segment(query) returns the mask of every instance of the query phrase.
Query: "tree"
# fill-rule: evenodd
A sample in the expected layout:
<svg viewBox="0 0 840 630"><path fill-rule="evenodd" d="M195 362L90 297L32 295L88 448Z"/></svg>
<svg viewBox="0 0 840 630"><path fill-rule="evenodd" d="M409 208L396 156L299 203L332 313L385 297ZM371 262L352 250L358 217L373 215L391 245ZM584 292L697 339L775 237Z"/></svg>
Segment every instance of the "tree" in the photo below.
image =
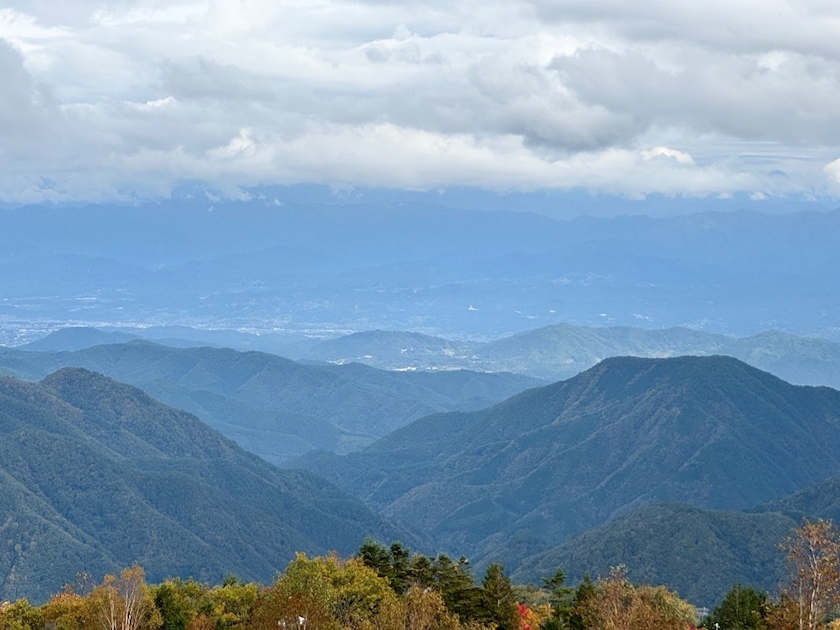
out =
<svg viewBox="0 0 840 630"><path fill-rule="evenodd" d="M399 595L403 595L414 581L413 565L415 562L412 557L410 550L398 541L393 542L388 549L368 537L361 545L357 556L367 566L375 570L379 576L388 578L391 588Z"/></svg>
<svg viewBox="0 0 840 630"><path fill-rule="evenodd" d="M625 566L611 568L609 575L595 584L594 594L591 590L574 610L581 628L604 630L684 630L688 627L693 627L696 622L695 608L664 587L641 586L636 588L627 578Z"/></svg>
<svg viewBox="0 0 840 630"><path fill-rule="evenodd" d="M457 616L449 611L440 593L433 589L414 586L408 590L403 598L395 598L383 603L374 620L374 629L379 630L459 630L463 628Z"/></svg>
<svg viewBox="0 0 840 630"><path fill-rule="evenodd" d="M696 622L696 609L690 604L681 599L674 593L669 591L663 586L640 586L635 589L631 627L635 630L684 630L695 627Z"/></svg>
<svg viewBox="0 0 840 630"><path fill-rule="evenodd" d="M625 566L621 565L610 569L608 576L598 582L596 589L596 598L591 602L595 607L592 616L600 621L604 627L613 630L631 630L633 613L634 588L627 576Z"/></svg>
<svg viewBox="0 0 840 630"><path fill-rule="evenodd" d="M397 541L390 546L390 557L392 570L391 583L391 588L399 595L405 594L409 587L412 579L410 564L410 559L411 555L409 549Z"/></svg>
<svg viewBox="0 0 840 630"><path fill-rule="evenodd" d="M81 630L90 626L89 619L90 607L85 597L67 588L62 592L50 598L41 608L44 621L55 624L55 630Z"/></svg>
<svg viewBox="0 0 840 630"><path fill-rule="evenodd" d="M256 583L237 580L234 576L226 576L221 585L217 585L203 592L203 597L198 612L211 618L217 630L224 630L235 629L243 627L249 619L258 596L258 587ZM187 630L202 630L199 628L190 628Z"/></svg>
<svg viewBox="0 0 840 630"><path fill-rule="evenodd" d="M100 630L157 630L162 622L160 614L157 610L145 581L143 569L137 566L121 571L119 578L113 575L106 575L102 583L93 589L87 599L91 609L91 618Z"/></svg>
<svg viewBox="0 0 840 630"><path fill-rule="evenodd" d="M186 630L188 624L196 615L196 608L185 595L181 580L169 580L153 588L153 599L162 619L161 630Z"/></svg>
<svg viewBox="0 0 840 630"><path fill-rule="evenodd" d="M495 625L500 630L518 630L518 624L517 603L509 578L505 575L503 566L498 563L493 563L488 566L481 587L481 597L484 620Z"/></svg>
<svg viewBox="0 0 840 630"><path fill-rule="evenodd" d="M469 564L466 558L461 557L457 563L445 554L439 554L433 564L433 571L436 587L440 592L449 610L458 615L462 622L467 621L479 621L482 615L482 590L475 587L473 577L469 569Z"/></svg>
<svg viewBox="0 0 840 630"><path fill-rule="evenodd" d="M26 599L20 599L12 603L6 602L0 605L0 630L40 630L43 626L43 619L41 611L38 608L32 607Z"/></svg>
<svg viewBox="0 0 840 630"><path fill-rule="evenodd" d="M791 574L790 582L783 590L783 597L794 605L797 613L797 630L814 630L824 623L830 611L840 604L840 539L830 520L819 519L815 523L805 519L800 527L796 528L793 536L787 538L781 547L787 552L786 561Z"/></svg>
<svg viewBox="0 0 840 630"><path fill-rule="evenodd" d="M756 592L751 586L743 587L736 582L722 600L705 619L703 625L710 629L718 627L728 630L761 630L766 628L767 603L767 594Z"/></svg>
<svg viewBox="0 0 840 630"><path fill-rule="evenodd" d="M551 578L543 578L543 585L549 592L549 602L551 606L551 615L543 621L540 625L541 630L565 630L568 626L572 608L574 593L574 589L565 586L565 574L559 567Z"/></svg>
<svg viewBox="0 0 840 630"><path fill-rule="evenodd" d="M265 591L257 605L250 626L263 630L277 630L278 626L287 630L337 630L341 628L362 628L368 624L384 600L396 597L386 580L357 558L343 561L332 555L310 559L304 554L298 554L275 584Z"/></svg>
<svg viewBox="0 0 840 630"><path fill-rule="evenodd" d="M595 585L588 574L584 574L582 580L576 589L575 589L568 620L568 626L570 630L584 630L590 626L591 616L594 609L594 601L597 597L597 590Z"/></svg>

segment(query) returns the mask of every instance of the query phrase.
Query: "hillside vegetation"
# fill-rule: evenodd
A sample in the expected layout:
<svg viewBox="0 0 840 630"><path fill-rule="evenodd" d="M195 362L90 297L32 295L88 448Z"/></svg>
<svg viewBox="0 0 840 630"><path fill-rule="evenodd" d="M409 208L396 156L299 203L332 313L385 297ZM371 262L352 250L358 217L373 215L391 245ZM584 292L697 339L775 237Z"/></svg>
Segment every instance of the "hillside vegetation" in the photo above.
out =
<svg viewBox="0 0 840 630"><path fill-rule="evenodd" d="M366 536L416 540L330 484L306 472L279 470L249 453L187 413L163 405L137 389L85 370L66 368L35 384L6 377L0 378L0 505L3 515L0 554L0 600L21 597L39 599L57 591L80 571L98 575L140 562L154 579L175 575L216 581L229 572L247 579L268 580L298 552L321 553L333 549L348 553Z"/></svg>
<svg viewBox="0 0 840 630"><path fill-rule="evenodd" d="M23 378L38 378L65 366L83 367L141 388L158 399L194 414L248 450L276 463L317 448L340 452L355 450L392 430L430 413L448 410L472 410L482 408L542 382L526 376L507 374L487 374L457 370L437 373L387 372L359 365L335 366L306 365L267 353L211 348L174 348L143 341L93 347L74 352L47 353L0 349L0 366Z"/></svg>
<svg viewBox="0 0 840 630"><path fill-rule="evenodd" d="M782 497L840 473L840 392L831 389L795 386L729 357L644 358L611 358L570 380L527 391L481 412L433 414L391 434L363 450L342 457L320 452L303 457L299 463L325 476L384 514L419 527L451 548L464 549L476 561L500 559L512 567L523 558L543 552L573 534L604 523L646 504L662 502L687 502L696 506L721 510L748 509Z"/></svg>

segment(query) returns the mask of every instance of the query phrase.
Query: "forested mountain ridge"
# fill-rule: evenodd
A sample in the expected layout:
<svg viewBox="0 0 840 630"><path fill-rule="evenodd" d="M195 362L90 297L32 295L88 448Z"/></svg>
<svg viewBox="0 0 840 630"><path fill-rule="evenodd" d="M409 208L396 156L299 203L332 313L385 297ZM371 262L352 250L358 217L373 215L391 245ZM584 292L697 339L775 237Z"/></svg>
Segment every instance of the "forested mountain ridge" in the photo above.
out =
<svg viewBox="0 0 840 630"><path fill-rule="evenodd" d="M345 452L359 447L397 427L435 411L482 408L542 382L526 376L453 371L432 374L387 372L358 365L337 366L305 365L272 354L203 347L175 348L144 341L134 341L123 344L103 345L72 352L44 353L0 348L0 366L23 378L39 378L61 367L74 366L93 370L141 388L160 400L193 413L247 449L274 463L316 448Z"/></svg>
<svg viewBox="0 0 840 630"><path fill-rule="evenodd" d="M548 548L572 534L600 524L647 503L678 501L715 509L746 509L784 496L840 472L840 392L827 388L794 386L732 358L715 356L662 359L612 358L571 379L523 393L483 411L439 414L419 420L389 435L360 452L341 457L320 453L304 457L301 463L332 480L383 513L422 528L452 547L466 550L474 558L500 558L513 567L518 560Z"/></svg>
<svg viewBox="0 0 840 630"><path fill-rule="evenodd" d="M0 599L22 596L38 599L58 590L81 570L99 576L139 562L154 580L173 575L216 581L229 572L247 579L268 580L298 552L321 553L334 549L349 554L364 537L415 539L413 535L376 515L359 502L310 473L277 469L232 443L188 413L163 405L139 390L85 370L65 368L35 384L0 376L0 504L3 508L3 545L0 549Z"/></svg>

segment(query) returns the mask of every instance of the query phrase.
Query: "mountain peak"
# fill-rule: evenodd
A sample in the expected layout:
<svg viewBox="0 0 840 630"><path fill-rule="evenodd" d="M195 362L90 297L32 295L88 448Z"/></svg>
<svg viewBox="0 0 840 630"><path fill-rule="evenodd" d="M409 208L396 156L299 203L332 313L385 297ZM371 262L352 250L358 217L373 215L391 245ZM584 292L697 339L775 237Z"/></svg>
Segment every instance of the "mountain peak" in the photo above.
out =
<svg viewBox="0 0 840 630"><path fill-rule="evenodd" d="M497 542L517 533L545 542L557 541L651 502L684 502L713 509L745 509L778 498L840 472L840 392L826 388L794 386L731 357L682 357L657 359L622 357L607 359L578 376L541 388L531 389L483 411L459 414L438 414L420 420L345 458L312 460L318 471L393 517L425 527L443 541L451 539L478 558L495 553Z"/></svg>

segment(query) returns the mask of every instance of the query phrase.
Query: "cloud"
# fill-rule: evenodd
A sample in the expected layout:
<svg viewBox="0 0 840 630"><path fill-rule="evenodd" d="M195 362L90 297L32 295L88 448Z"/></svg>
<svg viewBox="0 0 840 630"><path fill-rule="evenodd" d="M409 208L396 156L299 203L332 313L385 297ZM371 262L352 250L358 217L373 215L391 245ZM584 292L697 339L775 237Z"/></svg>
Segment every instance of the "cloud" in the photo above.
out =
<svg viewBox="0 0 840 630"><path fill-rule="evenodd" d="M647 161L662 158L670 159L675 161L679 164L686 165L695 165L693 158L687 153L664 147L653 147L655 148L641 151L641 157Z"/></svg>
<svg viewBox="0 0 840 630"><path fill-rule="evenodd" d="M582 188L637 197L649 194L726 196L735 193L838 195L837 167L831 166L840 150L840 50L836 42L840 7L816 0L712 0L702 7L687 0L562 0L518 2L431 2L307 0L80 1L70 10L58 0L14 1L0 15L0 82L12 88L0 94L0 198L6 200L119 198L165 194L181 180L202 180L219 189L235 191L252 185L295 182L424 188L468 185L494 189Z"/></svg>

